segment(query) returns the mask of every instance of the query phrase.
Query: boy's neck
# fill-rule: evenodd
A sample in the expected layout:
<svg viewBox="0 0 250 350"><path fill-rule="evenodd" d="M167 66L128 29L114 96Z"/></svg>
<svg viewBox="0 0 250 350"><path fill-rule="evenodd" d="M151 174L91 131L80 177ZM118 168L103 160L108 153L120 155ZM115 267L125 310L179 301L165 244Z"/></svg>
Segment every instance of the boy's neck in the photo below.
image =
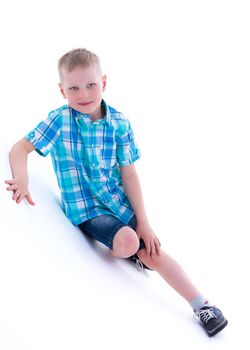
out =
<svg viewBox="0 0 250 350"><path fill-rule="evenodd" d="M91 121L94 122L101 119L105 118L106 114L106 109L103 103L101 103L100 108L97 114L93 116L94 115L90 115Z"/></svg>

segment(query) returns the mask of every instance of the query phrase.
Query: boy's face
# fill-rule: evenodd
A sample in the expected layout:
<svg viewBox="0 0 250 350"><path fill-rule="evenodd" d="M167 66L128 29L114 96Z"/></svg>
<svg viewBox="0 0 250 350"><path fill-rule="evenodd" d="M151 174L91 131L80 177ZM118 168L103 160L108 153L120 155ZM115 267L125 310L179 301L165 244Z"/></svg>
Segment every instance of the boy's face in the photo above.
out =
<svg viewBox="0 0 250 350"><path fill-rule="evenodd" d="M94 67L83 68L81 67L76 67L73 71L69 72L62 68L62 74L63 78L61 83L59 83L60 90L64 97L68 100L68 104L74 109L84 114L89 114L91 117L98 118L102 117L101 110L102 93L105 89L106 83L106 76L102 76L100 72Z"/></svg>

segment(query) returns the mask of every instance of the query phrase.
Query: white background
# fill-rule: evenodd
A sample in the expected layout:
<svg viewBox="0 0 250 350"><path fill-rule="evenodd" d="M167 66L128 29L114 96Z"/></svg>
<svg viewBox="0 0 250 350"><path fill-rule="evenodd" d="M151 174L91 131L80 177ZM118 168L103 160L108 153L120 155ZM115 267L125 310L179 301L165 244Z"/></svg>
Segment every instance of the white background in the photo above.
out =
<svg viewBox="0 0 250 350"><path fill-rule="evenodd" d="M0 350L8 350L121 349L141 348L174 349L226 349L249 345L248 333L249 297L249 245L247 240L249 233L250 186L249 141L250 52L249 48L250 14L248 1L197 0L185 1L111 1L60 0L47 2L13 1L0 5L1 56L1 91L0 200L1 209L0 236ZM30 190L37 206L30 208L25 202L17 206L5 188L4 180L11 177L8 161L8 152L12 145L31 129L53 109L65 103L58 91L57 60L62 54L75 47L85 47L97 53L103 62L103 71L108 75L108 86L104 97L108 103L125 113L130 119L143 156L137 164L149 218L165 249L183 265L202 292L222 309L229 322L228 328L210 340L193 319L190 306L153 272L148 278L123 261L112 259L104 248L89 241L63 217L59 204L59 195L49 158L45 159L31 153L29 162Z"/></svg>

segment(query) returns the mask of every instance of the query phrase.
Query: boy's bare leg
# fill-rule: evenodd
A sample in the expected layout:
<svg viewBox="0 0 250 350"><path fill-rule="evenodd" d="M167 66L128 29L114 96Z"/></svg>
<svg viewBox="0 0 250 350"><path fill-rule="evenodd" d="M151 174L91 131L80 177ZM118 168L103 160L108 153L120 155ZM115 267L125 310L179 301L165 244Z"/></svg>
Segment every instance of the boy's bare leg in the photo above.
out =
<svg viewBox="0 0 250 350"><path fill-rule="evenodd" d="M123 226L125 227L120 228L116 234L113 243L113 248L111 251L111 253L114 257L127 258L134 254L138 251L139 247L139 240L135 231L131 228L127 226Z"/></svg>
<svg viewBox="0 0 250 350"><path fill-rule="evenodd" d="M172 286L181 296L189 302L193 300L200 293L190 280L185 272L179 264L171 257L167 254L161 249L160 254L153 258L147 256L145 248L138 251L139 245L139 241L137 236L135 232L130 227L126 226L120 229L117 233L114 240L113 245L113 249L111 252L112 255L117 257L126 258L136 253L137 252L138 256L143 263L150 268L158 272L168 284Z"/></svg>
<svg viewBox="0 0 250 350"><path fill-rule="evenodd" d="M168 284L172 286L181 296L189 302L195 298L200 292L193 284L190 280L185 272L179 264L171 257L162 250L161 249L160 255L158 255L154 258L147 256L145 248L137 252L138 256L143 263L150 268L158 272Z"/></svg>
<svg viewBox="0 0 250 350"><path fill-rule="evenodd" d="M159 255L154 258L147 256L145 249L138 251L137 254L141 261L147 266L157 271L164 279L171 286L185 299L189 302L197 317L209 336L213 336L219 332L227 326L228 322L227 320L219 309L208 301L204 297L197 289L190 280L180 265L171 257L161 250Z"/></svg>

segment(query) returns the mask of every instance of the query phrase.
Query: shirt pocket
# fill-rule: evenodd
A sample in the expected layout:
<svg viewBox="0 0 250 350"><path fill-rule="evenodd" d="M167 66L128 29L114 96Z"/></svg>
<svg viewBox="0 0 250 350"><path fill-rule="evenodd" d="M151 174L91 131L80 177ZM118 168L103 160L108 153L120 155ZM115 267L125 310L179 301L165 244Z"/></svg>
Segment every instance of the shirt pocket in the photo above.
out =
<svg viewBox="0 0 250 350"><path fill-rule="evenodd" d="M99 149L100 155L99 153L100 159L100 166L105 170L112 168L115 165L117 161L116 156L116 143L113 137L111 136L106 136L103 138L103 142L100 148Z"/></svg>

